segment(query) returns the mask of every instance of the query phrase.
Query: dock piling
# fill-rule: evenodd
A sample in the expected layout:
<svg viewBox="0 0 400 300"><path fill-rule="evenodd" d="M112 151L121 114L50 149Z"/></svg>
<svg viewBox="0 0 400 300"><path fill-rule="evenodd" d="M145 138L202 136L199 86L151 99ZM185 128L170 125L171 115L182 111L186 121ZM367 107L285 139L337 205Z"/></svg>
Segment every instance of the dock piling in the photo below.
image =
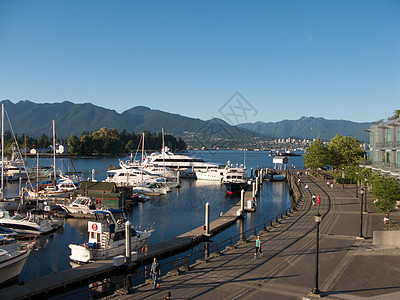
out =
<svg viewBox="0 0 400 300"><path fill-rule="evenodd" d="M208 201L205 206L205 228L206 230L205 235L209 236L210 234L210 205Z"/></svg>
<svg viewBox="0 0 400 300"><path fill-rule="evenodd" d="M126 259L126 263L130 263L131 261L131 224L129 220L125 223L125 230L126 244L125 242L126 250L126 254L125 252Z"/></svg>

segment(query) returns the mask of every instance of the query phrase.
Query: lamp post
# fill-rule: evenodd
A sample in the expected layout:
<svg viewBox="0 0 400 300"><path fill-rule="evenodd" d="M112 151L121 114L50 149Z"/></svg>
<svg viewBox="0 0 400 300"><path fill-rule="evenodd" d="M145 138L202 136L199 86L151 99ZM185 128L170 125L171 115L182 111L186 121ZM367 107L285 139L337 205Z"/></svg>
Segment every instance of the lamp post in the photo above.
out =
<svg viewBox="0 0 400 300"><path fill-rule="evenodd" d="M359 175L358 177L359 173L357 171L356 173L356 198L358 198L358 187Z"/></svg>
<svg viewBox="0 0 400 300"><path fill-rule="evenodd" d="M314 216L314 218L316 225L317 230L316 233L316 242L315 269L315 284L313 290L310 292L315 295L320 295L321 293L318 287L319 266L319 226L321 222L322 218L318 211L318 213Z"/></svg>
<svg viewBox="0 0 400 300"><path fill-rule="evenodd" d="M367 212L367 191L368 191L367 187L367 183L368 181L366 177L365 180L365 185L364 189L365 193L364 204L364 212Z"/></svg>
<svg viewBox="0 0 400 300"><path fill-rule="evenodd" d="M361 195L360 210L360 232L358 238L363 239L364 239L363 232L363 202L364 194L364 190L362 187L360 191Z"/></svg>

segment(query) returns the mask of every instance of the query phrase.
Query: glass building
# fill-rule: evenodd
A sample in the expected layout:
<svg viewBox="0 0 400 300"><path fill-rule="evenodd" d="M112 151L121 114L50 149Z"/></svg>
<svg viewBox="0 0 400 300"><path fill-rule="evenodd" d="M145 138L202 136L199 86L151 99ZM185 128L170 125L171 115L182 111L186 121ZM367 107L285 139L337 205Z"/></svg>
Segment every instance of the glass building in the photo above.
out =
<svg viewBox="0 0 400 300"><path fill-rule="evenodd" d="M372 124L369 129L370 137L370 148L369 159L366 163L366 167L370 167L374 170L400 179L400 118L386 121L380 121Z"/></svg>

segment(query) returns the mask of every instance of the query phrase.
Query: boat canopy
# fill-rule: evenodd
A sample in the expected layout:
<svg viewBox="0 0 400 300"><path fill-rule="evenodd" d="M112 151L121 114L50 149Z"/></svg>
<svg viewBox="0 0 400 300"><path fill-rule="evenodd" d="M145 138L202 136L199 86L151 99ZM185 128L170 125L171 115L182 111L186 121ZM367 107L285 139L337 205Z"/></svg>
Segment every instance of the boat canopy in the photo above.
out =
<svg viewBox="0 0 400 300"><path fill-rule="evenodd" d="M111 214L123 213L123 210L121 209L111 209L107 210L97 210L93 212L97 214L104 214L113 213Z"/></svg>

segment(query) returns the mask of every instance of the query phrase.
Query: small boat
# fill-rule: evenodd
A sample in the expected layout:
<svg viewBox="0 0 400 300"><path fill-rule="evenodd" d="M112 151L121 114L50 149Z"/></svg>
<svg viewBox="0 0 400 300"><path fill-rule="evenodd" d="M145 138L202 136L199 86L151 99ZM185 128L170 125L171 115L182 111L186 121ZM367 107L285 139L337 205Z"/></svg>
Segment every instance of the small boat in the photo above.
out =
<svg viewBox="0 0 400 300"><path fill-rule="evenodd" d="M59 228L59 224L52 224L49 219L44 218L34 213L32 210L27 212L26 216L16 214L11 217L7 211L2 210L0 213L0 226L6 227L11 229L17 232L19 236L34 235L43 235L53 231L57 225Z"/></svg>
<svg viewBox="0 0 400 300"><path fill-rule="evenodd" d="M147 186L136 186L132 187L132 193L135 194L143 194L149 196L154 196L165 195L172 190L171 189L171 188L163 184L159 183L155 184L151 184Z"/></svg>
<svg viewBox="0 0 400 300"><path fill-rule="evenodd" d="M80 245L72 244L68 245L71 251L70 259L78 263L87 263L98 260L108 259L125 253L125 224L127 219L122 209L110 209L108 210L97 210L94 212L97 220L88 222L88 241ZM132 228L131 231L131 250L136 251L144 246L154 230L150 229L142 231L137 231Z"/></svg>
<svg viewBox="0 0 400 300"><path fill-rule="evenodd" d="M26 261L35 244L35 240L27 242L19 242L9 243L0 246L0 285L3 286L15 281L18 277Z"/></svg>
<svg viewBox="0 0 400 300"><path fill-rule="evenodd" d="M231 167L224 177L222 182L225 186L227 194L234 194L239 193L243 190L247 191L246 190L249 188L249 180L245 171L245 167Z"/></svg>
<svg viewBox="0 0 400 300"><path fill-rule="evenodd" d="M272 151L271 151L271 155L269 156L301 156L301 154L294 153L292 150L287 149L282 152L283 151L275 151L275 154L272 153Z"/></svg>
<svg viewBox="0 0 400 300"><path fill-rule="evenodd" d="M77 196L75 200L68 204L67 205L61 204L60 207L68 213L90 214L93 214L96 209L96 199L92 197L84 196Z"/></svg>
<svg viewBox="0 0 400 300"><path fill-rule="evenodd" d="M205 170L199 170L195 172L197 180L205 180L222 182L223 179L226 174L229 170L229 166L225 166L225 167L212 168L208 168Z"/></svg>

